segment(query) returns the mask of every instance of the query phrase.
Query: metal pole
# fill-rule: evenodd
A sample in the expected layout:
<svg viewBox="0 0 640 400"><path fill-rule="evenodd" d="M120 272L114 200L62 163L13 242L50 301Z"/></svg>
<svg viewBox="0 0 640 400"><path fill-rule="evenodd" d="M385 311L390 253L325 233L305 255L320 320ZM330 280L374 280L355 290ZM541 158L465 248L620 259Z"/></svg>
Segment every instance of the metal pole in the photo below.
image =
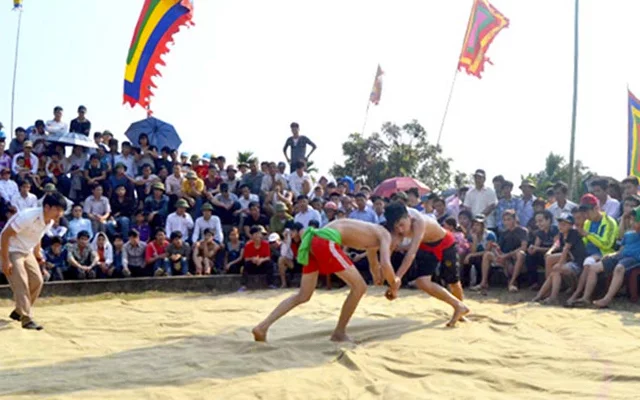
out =
<svg viewBox="0 0 640 400"><path fill-rule="evenodd" d="M13 138L14 126L14 118L15 100L16 82L18 62L19 44L21 25L22 9L17 10L19 13L17 29L16 41L14 63L13 77L12 90L11 107L10 130L10 137Z"/></svg>
<svg viewBox="0 0 640 400"><path fill-rule="evenodd" d="M365 132L365 131L368 119L368 115L371 102L370 103L370 99L367 104L367 107L365 113L365 117L361 133L361 134L364 138Z"/></svg>
<svg viewBox="0 0 640 400"><path fill-rule="evenodd" d="M574 195L575 173L574 169L575 165L575 142L576 120L577 112L578 90L578 70L579 48L579 0L575 0L574 32L574 63L573 86L573 96L572 115L571 134L569 168L569 180L568 184L570 197Z"/></svg>
<svg viewBox="0 0 640 400"><path fill-rule="evenodd" d="M454 88L458 74L458 68L456 68L452 81L448 98L446 104L440 127L438 136L436 146L439 146L440 141L447 116L450 103L454 89Z"/></svg>

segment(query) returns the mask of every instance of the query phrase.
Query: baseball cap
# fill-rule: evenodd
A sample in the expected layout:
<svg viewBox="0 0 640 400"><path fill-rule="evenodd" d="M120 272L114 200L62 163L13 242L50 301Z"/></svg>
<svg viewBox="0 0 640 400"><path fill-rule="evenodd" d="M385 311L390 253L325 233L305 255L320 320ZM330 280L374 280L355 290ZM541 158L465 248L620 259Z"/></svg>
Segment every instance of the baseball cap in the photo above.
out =
<svg viewBox="0 0 640 400"><path fill-rule="evenodd" d="M580 209L585 210L590 210L600 205L598 199L592 194L588 193L584 195L583 195L581 199L580 200Z"/></svg>
<svg viewBox="0 0 640 400"><path fill-rule="evenodd" d="M564 213L559 217L557 218L558 222L560 222L564 221L569 223L573 225L574 223L575 225L575 220L572 214L570 213Z"/></svg>
<svg viewBox="0 0 640 400"><path fill-rule="evenodd" d="M268 237L268 239L269 243L273 243L278 241L280 238L279 234L275 232L272 232Z"/></svg>

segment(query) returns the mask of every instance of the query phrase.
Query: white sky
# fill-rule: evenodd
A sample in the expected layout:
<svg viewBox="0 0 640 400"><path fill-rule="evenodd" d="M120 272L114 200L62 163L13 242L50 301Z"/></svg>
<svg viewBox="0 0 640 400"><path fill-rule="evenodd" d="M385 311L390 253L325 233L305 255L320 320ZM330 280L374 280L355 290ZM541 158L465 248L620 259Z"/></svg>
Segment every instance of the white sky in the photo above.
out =
<svg viewBox="0 0 640 400"><path fill-rule="evenodd" d="M387 120L400 124L418 118L435 142L473 0L335 0L313 1L275 0L196 0L195 28L182 30L165 62L152 105L156 116L174 124L183 138L183 150L201 153L210 152L234 159L238 150L252 150L263 160L280 160L290 121L298 121L304 133L320 146L313 158L323 172L341 158L341 144L349 133L361 130L366 104L378 62L386 72L381 104L371 108L367 134ZM510 27L500 33L487 53L495 65L487 65L482 80L459 73L441 143L447 156L454 158L454 168L469 172L483 166L490 177L500 173L517 182L521 174L541 170L549 150L569 156L573 58L573 0L541 0L535 1L493 0L493 4L510 19ZM66 107L65 120L72 119L79 104L87 105L94 130L108 129L121 136L130 122L146 116L142 109L131 110L121 104L125 58L143 0L25 0L16 104L16 125L30 126L37 118L49 119L54 105ZM598 173L620 177L626 176L627 113L626 84L640 96L639 54L635 49L635 21L640 12L640 0L582 0L581 5L580 75L576 156ZM1 10L0 119L9 130L11 80L17 16L8 2Z"/></svg>

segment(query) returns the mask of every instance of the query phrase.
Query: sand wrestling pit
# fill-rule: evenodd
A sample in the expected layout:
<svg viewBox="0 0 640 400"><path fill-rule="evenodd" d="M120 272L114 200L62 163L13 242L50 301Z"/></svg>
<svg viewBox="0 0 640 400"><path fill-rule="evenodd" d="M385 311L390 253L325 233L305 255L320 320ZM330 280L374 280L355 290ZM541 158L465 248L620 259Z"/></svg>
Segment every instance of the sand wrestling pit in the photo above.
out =
<svg viewBox="0 0 640 400"><path fill-rule="evenodd" d="M640 399L640 314L637 306L630 311L551 308L527 303L513 303L513 298L469 298L467 304L474 310L469 322L452 329L444 327L451 313L447 306L415 291L402 291L399 300L387 302L381 288L372 288L356 312L349 333L359 344L335 344L329 341L346 290L318 291L311 300L274 325L267 343L253 343L250 329L292 291L264 291L219 295L182 295L138 299L122 298L94 301L74 299L58 304L47 298L36 309L36 319L46 327L42 332L25 331L5 317L11 310L9 301L0 306L0 398L13 399L292 399L559 399Z"/></svg>

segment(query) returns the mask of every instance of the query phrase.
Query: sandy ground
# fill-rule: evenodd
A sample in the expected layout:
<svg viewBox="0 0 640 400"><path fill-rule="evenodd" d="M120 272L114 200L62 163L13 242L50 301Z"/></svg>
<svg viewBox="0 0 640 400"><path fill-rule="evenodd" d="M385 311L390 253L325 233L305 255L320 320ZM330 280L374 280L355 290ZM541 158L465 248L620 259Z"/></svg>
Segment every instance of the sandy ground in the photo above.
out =
<svg viewBox="0 0 640 400"><path fill-rule="evenodd" d="M353 318L350 333L360 344L337 345L328 340L346 291L317 292L310 302L289 314L272 328L269 344L253 343L249 329L292 291L268 291L216 296L177 296L153 298L117 298L95 301L66 301L46 300L36 310L37 320L47 327L43 332L25 331L5 317L11 310L9 302L0 303L0 398L15 399L341 399L557 399L640 399L640 307L624 306L627 311L553 308L514 302L515 298L503 292L496 298L470 298L467 302L473 311L471 321L453 329L444 328L450 313L448 306L414 291L402 291L399 299L391 303L382 297L383 290L371 289Z"/></svg>

